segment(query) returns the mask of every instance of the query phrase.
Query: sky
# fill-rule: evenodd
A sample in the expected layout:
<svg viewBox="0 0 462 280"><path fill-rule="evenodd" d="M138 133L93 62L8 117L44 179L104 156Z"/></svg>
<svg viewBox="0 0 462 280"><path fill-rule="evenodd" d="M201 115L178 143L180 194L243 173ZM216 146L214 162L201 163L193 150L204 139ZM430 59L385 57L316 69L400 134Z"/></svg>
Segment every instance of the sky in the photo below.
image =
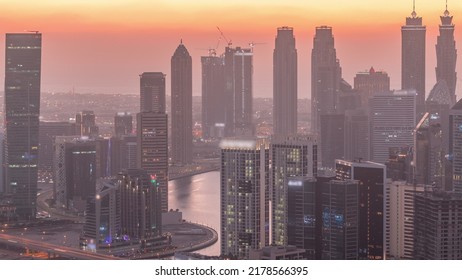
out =
<svg viewBox="0 0 462 280"><path fill-rule="evenodd" d="M234 46L248 47L250 42L258 43L254 45L254 97L272 97L272 57L277 26L290 26L294 28L298 53L298 98L310 98L311 53L315 26L327 25L333 28L337 53L343 72L343 78L351 84L356 73L373 67L389 73L392 88L399 89L401 82L401 27L412 11L413 5L411 0L372 1L368 0L239 0L227 1L213 0L55 0L0 0L0 33L7 33L39 30L42 34L42 91L56 92L131 93L139 93L139 75L143 72L163 72L167 74L167 95L170 89L170 60L181 39L191 54L193 61L193 95L201 95L201 75L200 56L206 56L209 48L217 48L221 54L227 43L221 38L217 25ZM435 49L439 20L445 9L445 0L416 0L416 11L427 27L427 76L426 88L428 94L435 82L436 53ZM449 0L448 7L456 25L456 46L462 50L462 30L458 27L462 19L462 1ZM4 36L0 36L0 76L4 77ZM457 92L462 96L462 58L459 57L457 70L459 74ZM0 83L3 89L3 78Z"/></svg>

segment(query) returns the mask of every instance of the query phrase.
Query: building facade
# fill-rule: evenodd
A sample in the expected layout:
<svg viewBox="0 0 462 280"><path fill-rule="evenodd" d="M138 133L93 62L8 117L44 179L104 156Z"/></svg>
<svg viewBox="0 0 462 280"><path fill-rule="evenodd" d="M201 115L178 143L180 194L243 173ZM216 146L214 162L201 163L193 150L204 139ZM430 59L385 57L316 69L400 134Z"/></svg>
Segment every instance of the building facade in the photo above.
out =
<svg viewBox="0 0 462 280"><path fill-rule="evenodd" d="M460 239L462 235L462 194L451 192L434 191L421 194L415 196L415 215L414 238L415 242L414 247L414 259L421 260L460 260L462 257L462 243Z"/></svg>
<svg viewBox="0 0 462 280"><path fill-rule="evenodd" d="M359 181L349 180L340 181L338 180L332 180L325 183L322 189L322 219L322 259L333 260L353 260L358 259L359 239Z"/></svg>
<svg viewBox="0 0 462 280"><path fill-rule="evenodd" d="M385 249L384 244L385 240L384 217L385 208L384 203L386 171L385 165L373 162L367 162L336 160L336 180L355 180L359 181L359 231L358 235L359 240L358 259L365 259L380 260L385 258Z"/></svg>
<svg viewBox="0 0 462 280"><path fill-rule="evenodd" d="M145 240L157 237L162 233L161 212L161 207L159 193L159 183L155 174L149 174L147 171L138 169L129 169L119 173L117 179L121 194L121 222L122 234L127 235L131 238Z"/></svg>
<svg viewBox="0 0 462 280"><path fill-rule="evenodd" d="M272 197L272 244L279 245L288 245L288 234L287 230L288 220L288 181L291 177L300 176L315 178L317 174L317 145L314 139L308 136L295 136L291 137L283 137L273 139L271 145L271 157L272 165L270 177L270 182Z"/></svg>
<svg viewBox="0 0 462 280"><path fill-rule="evenodd" d="M316 242L319 242L319 236L316 236L316 203L320 203L316 201L316 179L312 177L291 177L287 179L287 241L288 245L292 245L305 250L305 259L316 259Z"/></svg>
<svg viewBox="0 0 462 280"><path fill-rule="evenodd" d="M316 33L314 39L311 60L311 123L311 132L319 135L321 127L321 115L329 114L333 114L337 113L338 97L340 91L341 73L340 63L336 55L336 50L334 46L334 38L332 32L332 28L327 26L316 27Z"/></svg>
<svg viewBox="0 0 462 280"><path fill-rule="evenodd" d="M223 139L220 144L221 152L221 235L221 254L235 257L239 259L249 259L250 249L260 249L269 245L269 202L270 198L269 183L269 142L264 139Z"/></svg>
<svg viewBox="0 0 462 280"><path fill-rule="evenodd" d="M282 136L295 135L297 132L297 50L295 44L295 38L293 34L293 28L284 26L277 29L277 36L275 40L275 48L273 54L273 134Z"/></svg>
<svg viewBox="0 0 462 280"><path fill-rule="evenodd" d="M118 112L114 117L114 136L117 137L121 137L125 135L129 135L133 133L133 119L132 115L128 112Z"/></svg>
<svg viewBox="0 0 462 280"><path fill-rule="evenodd" d="M395 181L387 180L386 185L385 211L386 245L386 255L387 259L414 259L414 231L415 209L414 204L415 196L424 192L426 188L430 190L431 186L412 184L402 181Z"/></svg>
<svg viewBox="0 0 462 280"><path fill-rule="evenodd" d="M225 123L225 132L226 136L253 136L255 132L253 121L253 50L239 47L233 48L227 47L224 54L225 64L225 88L226 96L225 100L226 104Z"/></svg>
<svg viewBox="0 0 462 280"><path fill-rule="evenodd" d="M152 111L166 113L166 106L165 83L165 74L158 72L145 72L140 75L140 112L148 112Z"/></svg>
<svg viewBox="0 0 462 280"><path fill-rule="evenodd" d="M75 134L77 135L95 138L98 137L99 132L99 128L96 125L96 117L93 111L88 110L84 110L76 114L76 130Z"/></svg>
<svg viewBox="0 0 462 280"><path fill-rule="evenodd" d="M204 139L215 138L220 138L224 136L225 118L226 113L225 97L224 56L205 56L201 57L202 75L202 134Z"/></svg>
<svg viewBox="0 0 462 280"><path fill-rule="evenodd" d="M147 171L148 173L156 176L161 199L161 208L163 212L168 212L168 116L166 110L165 74L158 72L145 72L140 75L140 113L137 114L137 168Z"/></svg>
<svg viewBox="0 0 462 280"><path fill-rule="evenodd" d="M361 98L361 103L363 107L369 108L369 101L373 96L374 94L386 92L390 92L390 79L387 73L382 71L376 71L372 66L369 71L357 73L354 79L354 89L360 92Z"/></svg>
<svg viewBox="0 0 462 280"><path fill-rule="evenodd" d="M5 88L4 92L6 140L5 162L6 166L6 192L11 193L13 202L16 207L16 213L20 219L35 219L36 213L36 205L38 170L38 152L41 76L41 58L42 38L40 33L36 32L29 33L14 33L6 34L5 47Z"/></svg>
<svg viewBox="0 0 462 280"><path fill-rule="evenodd" d="M418 119L420 119L420 114L423 113L425 100L425 80L425 67L426 63L425 56L426 28L422 23L422 17L418 17L414 9L410 17L406 17L406 25L401 27L402 41L401 78L402 90L415 90L417 94L416 102L419 115Z"/></svg>
<svg viewBox="0 0 462 280"><path fill-rule="evenodd" d="M457 79L456 66L457 56L456 43L454 39L454 32L455 26L452 21L454 16L451 16L447 8L447 3L446 5L446 9L441 17L440 15L441 23L439 26L439 35L437 39L436 49L437 65L435 69L436 73L436 81L444 80L447 84L452 104L456 103L456 87Z"/></svg>
<svg viewBox="0 0 462 280"><path fill-rule="evenodd" d="M417 96L415 91L395 91L376 95L372 98L371 109L371 160L380 163L384 163L388 160L390 152L390 148L400 148L413 145L414 140L413 133L416 122L416 98Z"/></svg>
<svg viewBox="0 0 462 280"><path fill-rule="evenodd" d="M192 132L192 127L193 123L192 116L192 60L186 47L181 43L177 48L171 59L171 120L172 124L171 139L171 158L174 163L185 164L192 162L192 151L193 147Z"/></svg>

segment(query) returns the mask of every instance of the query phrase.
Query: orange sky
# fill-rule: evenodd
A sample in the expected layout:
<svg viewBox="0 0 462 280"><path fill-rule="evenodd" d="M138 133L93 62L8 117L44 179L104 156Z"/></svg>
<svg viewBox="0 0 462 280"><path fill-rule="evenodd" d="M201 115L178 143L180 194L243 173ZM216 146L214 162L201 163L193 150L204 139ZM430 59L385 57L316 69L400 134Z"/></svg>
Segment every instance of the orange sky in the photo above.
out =
<svg viewBox="0 0 462 280"><path fill-rule="evenodd" d="M243 0L225 1L195 0L72 0L10 1L0 0L0 33L40 30L43 34L42 87L44 91L68 91L74 87L76 92L137 93L139 89L138 74L147 71L161 71L170 76L170 58L181 38L193 57L194 95L200 95L200 56L208 54L205 49L216 46L219 36L216 26L220 27L235 46L247 46L249 42L266 43L256 45L254 51L254 96L272 96L272 57L276 27L284 25L294 27L297 42L299 71L299 98L307 98L310 94L310 56L315 26L328 25L333 27L337 52L343 71L344 78L351 83L356 72L373 67L387 71L390 75L393 88L400 88L400 27L412 10L412 1L394 0L385 1L381 4L368 0L284 0L255 0L250 4ZM434 83L435 47L439 17L444 10L445 0L417 0L416 7L418 15L423 16L427 31L427 94ZM456 42L462 44L462 32L458 27L458 22L462 22L462 1L449 0L449 9L456 25ZM0 37L0 52L4 54L4 36ZM457 70L462 79L460 57ZM219 49L223 50L226 44L221 40ZM4 55L0 55L0 63L4 66ZM0 75L4 76L3 67L0 67ZM171 81L167 77L167 91ZM462 82L460 78L458 88L462 88Z"/></svg>

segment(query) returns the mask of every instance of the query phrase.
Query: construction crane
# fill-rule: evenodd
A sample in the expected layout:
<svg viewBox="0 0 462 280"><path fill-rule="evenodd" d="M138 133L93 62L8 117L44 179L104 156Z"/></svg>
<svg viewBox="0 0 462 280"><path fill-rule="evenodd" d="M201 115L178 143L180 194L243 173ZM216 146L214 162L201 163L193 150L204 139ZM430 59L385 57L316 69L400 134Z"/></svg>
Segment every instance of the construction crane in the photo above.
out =
<svg viewBox="0 0 462 280"><path fill-rule="evenodd" d="M231 40L228 40L220 28L217 26L217 28L221 35L222 38L223 36L223 38L227 43L227 44L229 48L232 44Z"/></svg>
<svg viewBox="0 0 462 280"><path fill-rule="evenodd" d="M248 44L250 47L253 53L253 49L255 45L260 45L265 44L267 43L256 43L252 41L253 42L251 42Z"/></svg>

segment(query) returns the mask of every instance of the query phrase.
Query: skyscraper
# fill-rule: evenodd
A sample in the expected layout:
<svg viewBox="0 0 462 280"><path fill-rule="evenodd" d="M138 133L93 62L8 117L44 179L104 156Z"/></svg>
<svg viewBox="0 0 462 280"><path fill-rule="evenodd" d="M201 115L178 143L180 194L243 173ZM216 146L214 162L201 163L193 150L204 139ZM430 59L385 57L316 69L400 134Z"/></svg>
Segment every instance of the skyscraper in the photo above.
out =
<svg viewBox="0 0 462 280"><path fill-rule="evenodd" d="M224 60L223 56L219 57L215 56L206 56L201 57L202 73L202 130L203 138L207 139L210 138L219 138L224 136L225 118L226 111L225 92Z"/></svg>
<svg viewBox="0 0 462 280"><path fill-rule="evenodd" d="M6 191L12 194L13 200L16 207L16 214L23 219L34 219L36 215L37 178L38 162L40 99L41 73L41 58L42 38L39 32L31 33L16 33L6 34L5 69L5 104L6 142Z"/></svg>
<svg viewBox="0 0 462 280"><path fill-rule="evenodd" d="M422 114L424 110L425 100L425 50L426 27L422 25L422 17L418 17L414 7L411 17L406 17L406 25L402 26L401 30L402 36L402 71L401 82L403 90L417 90L417 112L419 115L418 119L420 119L420 114Z"/></svg>
<svg viewBox="0 0 462 280"><path fill-rule="evenodd" d="M269 170L269 142L264 139L225 139L220 142L221 153L221 255L232 255L240 259L244 259L248 258L251 249L260 249L269 245L269 182L268 178Z"/></svg>
<svg viewBox="0 0 462 280"><path fill-rule="evenodd" d="M158 72L146 72L140 75L140 82L141 112L137 114L137 152L138 168L143 169L150 174L155 176L158 184L161 198L161 208L164 212L168 211L168 117L165 111L166 106L165 101L165 74Z"/></svg>
<svg viewBox="0 0 462 280"><path fill-rule="evenodd" d="M272 165L270 179L269 177L272 196L272 244L279 245L287 245L288 239L287 227L288 223L288 181L291 177L300 176L315 178L317 174L317 153L318 153L316 141L307 136L291 136L287 137L280 137L273 140L271 144L271 155Z"/></svg>
<svg viewBox="0 0 462 280"><path fill-rule="evenodd" d="M446 4L446 9L444 12L443 16L440 16L441 21L441 25L439 25L439 30L440 34L437 39L436 50L437 60L436 73L436 77L437 81L444 80L447 84L452 103L453 105L456 101L456 85L457 79L456 66L457 56L456 43L454 39L454 24L452 23L453 15L451 17Z"/></svg>
<svg viewBox="0 0 462 280"><path fill-rule="evenodd" d="M255 132L253 121L253 84L252 80L253 72L253 54L252 49L245 49L238 47L234 48L228 47L225 50L225 83L226 87L225 110L225 124L226 136L239 136L243 135L248 136L253 136Z"/></svg>
<svg viewBox="0 0 462 280"><path fill-rule="evenodd" d="M297 51L295 47L295 39L293 33L293 28L284 26L277 29L277 36L275 42L275 47L273 55L273 133L276 135L295 135L297 132Z"/></svg>
<svg viewBox="0 0 462 280"><path fill-rule="evenodd" d="M332 27L323 26L319 27L316 27L316 31L312 53L311 68L311 116L311 131L316 134L320 134L320 116L327 114L335 114L337 111L338 97L340 89L341 75L341 70L339 61L336 56L336 51L334 45L334 38L332 34Z"/></svg>
<svg viewBox="0 0 462 280"><path fill-rule="evenodd" d="M358 257L360 259L384 259L385 253L384 240L385 240L384 217L384 199L386 172L385 165L372 162L360 162L336 160L336 180L346 180L350 179L359 181L359 210Z"/></svg>
<svg viewBox="0 0 462 280"><path fill-rule="evenodd" d="M187 49L181 42L171 59L171 120L172 124L171 141L172 152L171 157L173 162L183 164L192 162L192 97L192 61Z"/></svg>
<svg viewBox="0 0 462 280"><path fill-rule="evenodd" d="M416 91L394 91L375 95L372 99L371 104L371 157L372 161L384 164L389 159L390 148L400 148L413 145L413 132L416 122Z"/></svg>

